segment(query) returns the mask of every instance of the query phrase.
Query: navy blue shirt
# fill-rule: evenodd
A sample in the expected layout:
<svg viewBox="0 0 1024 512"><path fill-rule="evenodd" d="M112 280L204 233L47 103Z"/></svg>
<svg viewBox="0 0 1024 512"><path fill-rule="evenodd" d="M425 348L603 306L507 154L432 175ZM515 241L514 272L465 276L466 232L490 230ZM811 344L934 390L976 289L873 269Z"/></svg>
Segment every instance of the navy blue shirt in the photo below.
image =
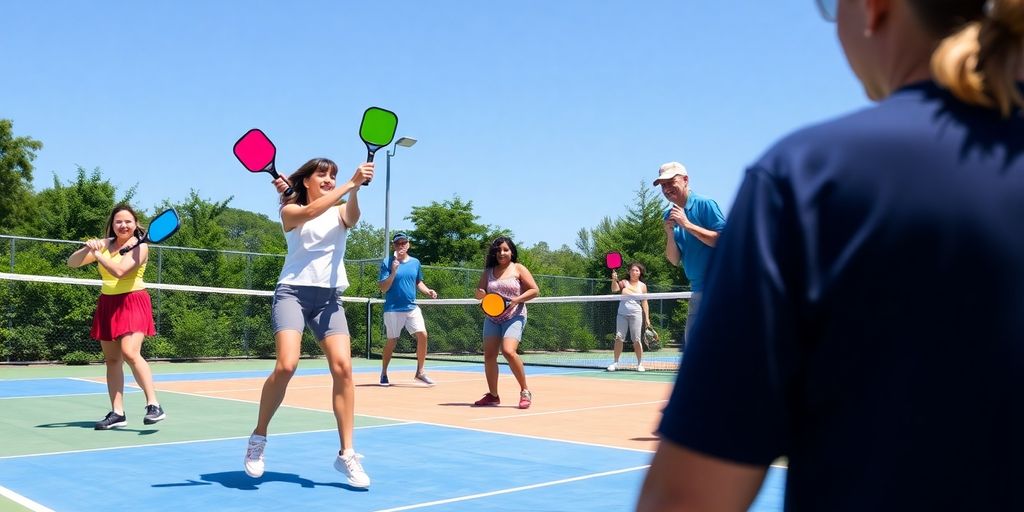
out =
<svg viewBox="0 0 1024 512"><path fill-rule="evenodd" d="M416 303L417 284L423 280L422 266L417 258L410 256L404 261L400 262L399 266L395 273L395 278L385 294L384 312L405 312L415 310ZM379 272L379 281L385 281L391 274L390 265L394 258L393 254L391 258L383 260Z"/></svg>
<svg viewBox="0 0 1024 512"><path fill-rule="evenodd" d="M908 86L872 108L791 135L773 148L748 170L711 263L702 304L661 429L666 438L700 452L742 463L766 465L784 454L789 460L786 503L789 510L1024 510L1024 118L1001 119L996 112L967 106L930 82Z"/></svg>
<svg viewBox="0 0 1024 512"><path fill-rule="evenodd" d="M680 263L690 283L692 292L702 292L706 273L714 248L706 244L677 224L673 229L675 243L680 252ZM690 222L703 228L721 233L725 225L725 219L717 203L712 199L696 194L691 189L688 193L684 211ZM664 212L664 219L668 219L671 212L671 207Z"/></svg>

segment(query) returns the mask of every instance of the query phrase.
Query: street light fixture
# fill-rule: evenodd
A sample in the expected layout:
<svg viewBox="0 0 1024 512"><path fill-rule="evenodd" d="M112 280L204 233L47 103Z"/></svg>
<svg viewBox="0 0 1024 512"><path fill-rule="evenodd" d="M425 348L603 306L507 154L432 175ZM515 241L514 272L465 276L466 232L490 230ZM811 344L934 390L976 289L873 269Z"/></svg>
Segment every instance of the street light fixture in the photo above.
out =
<svg viewBox="0 0 1024 512"><path fill-rule="evenodd" d="M390 235L389 228L390 206L390 162L396 151L398 146L405 147L411 147L417 143L417 139L409 137L400 137L394 144L392 148L386 152L386 173L385 196L385 214L384 237L384 248L382 260L387 260L390 249Z"/></svg>

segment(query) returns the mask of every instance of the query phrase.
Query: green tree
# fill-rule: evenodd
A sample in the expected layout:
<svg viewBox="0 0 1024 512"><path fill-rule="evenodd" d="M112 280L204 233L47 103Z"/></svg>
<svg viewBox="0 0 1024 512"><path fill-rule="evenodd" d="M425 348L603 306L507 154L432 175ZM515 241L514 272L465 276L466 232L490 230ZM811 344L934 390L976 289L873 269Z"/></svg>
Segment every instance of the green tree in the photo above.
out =
<svg viewBox="0 0 1024 512"><path fill-rule="evenodd" d="M349 231L346 243L346 260L356 260L377 259L381 258L383 249L383 228L377 228L364 221L360 221L356 226Z"/></svg>
<svg viewBox="0 0 1024 512"><path fill-rule="evenodd" d="M663 226L663 213L666 205L659 195L643 181L634 198L634 202L626 206L626 215L617 219L603 218L595 228L580 230L576 244L588 262L588 275L600 278L608 278L608 271L605 267L604 255L609 252L621 252L625 262L638 261L647 268L646 281L653 291L667 291L668 287L682 283L686 285L685 277L678 267L671 266L664 257L665 236Z"/></svg>
<svg viewBox="0 0 1024 512"><path fill-rule="evenodd" d="M32 173L34 168L32 162L36 156L36 152L44 146L41 142L26 136L14 137L12 120L0 118L0 199L0 232L15 233L24 232L28 221L31 217L34 203L32 199Z"/></svg>
<svg viewBox="0 0 1024 512"><path fill-rule="evenodd" d="M287 250L281 224L263 214L232 208L226 208L214 219L216 224L222 228L227 236L227 244L225 248L248 252L271 253L283 253Z"/></svg>
<svg viewBox="0 0 1024 512"><path fill-rule="evenodd" d="M105 225L112 209L118 203L130 203L135 193L135 187L131 188L118 200L116 188L109 180L103 178L100 169L96 168L89 173L79 165L75 179L65 184L54 174L53 186L36 194L36 213L30 225L30 234L38 237L69 240L81 240L104 236ZM145 223L145 219L140 217L139 222Z"/></svg>
<svg viewBox="0 0 1024 512"><path fill-rule="evenodd" d="M445 264L458 264L481 261L481 256L491 235L501 231L477 222L479 217L474 214L472 201L463 201L456 195L453 199L439 203L435 201L427 206L413 207L410 216L405 218L414 222L415 228L409 233L418 258L424 265Z"/></svg>

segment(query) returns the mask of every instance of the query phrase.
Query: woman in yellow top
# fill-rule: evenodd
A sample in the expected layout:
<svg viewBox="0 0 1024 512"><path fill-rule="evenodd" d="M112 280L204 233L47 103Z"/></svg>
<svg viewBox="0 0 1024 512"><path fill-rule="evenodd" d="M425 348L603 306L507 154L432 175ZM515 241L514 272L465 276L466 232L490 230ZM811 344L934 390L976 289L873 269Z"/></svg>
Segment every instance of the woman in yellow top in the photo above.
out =
<svg viewBox="0 0 1024 512"><path fill-rule="evenodd" d="M123 402L124 379L123 362L128 362L137 383L144 392L147 402L143 423L148 425L163 420L166 416L156 397L150 366L140 353L144 336L155 334L150 296L146 290L143 278L148 257L148 246L139 242L142 237L135 213L128 205L118 205L113 209L107 224L105 239L92 239L68 258L68 265L74 269L96 261L103 281L91 332L92 338L100 341L106 365L106 378L112 409L104 418L95 424L95 430L106 430L127 425ZM118 253L123 247L132 247L123 256Z"/></svg>

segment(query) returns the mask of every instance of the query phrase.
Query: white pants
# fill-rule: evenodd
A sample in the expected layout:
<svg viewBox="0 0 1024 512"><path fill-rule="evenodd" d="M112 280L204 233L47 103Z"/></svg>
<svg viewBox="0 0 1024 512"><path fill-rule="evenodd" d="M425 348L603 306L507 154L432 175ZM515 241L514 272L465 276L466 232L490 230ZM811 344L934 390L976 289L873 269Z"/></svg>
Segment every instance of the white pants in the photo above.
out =
<svg viewBox="0 0 1024 512"><path fill-rule="evenodd" d="M387 339L396 339L401 335L401 331L404 327L409 333L413 335L418 332L426 332L425 323L420 309L417 305L412 311L398 312L384 312L384 321Z"/></svg>

